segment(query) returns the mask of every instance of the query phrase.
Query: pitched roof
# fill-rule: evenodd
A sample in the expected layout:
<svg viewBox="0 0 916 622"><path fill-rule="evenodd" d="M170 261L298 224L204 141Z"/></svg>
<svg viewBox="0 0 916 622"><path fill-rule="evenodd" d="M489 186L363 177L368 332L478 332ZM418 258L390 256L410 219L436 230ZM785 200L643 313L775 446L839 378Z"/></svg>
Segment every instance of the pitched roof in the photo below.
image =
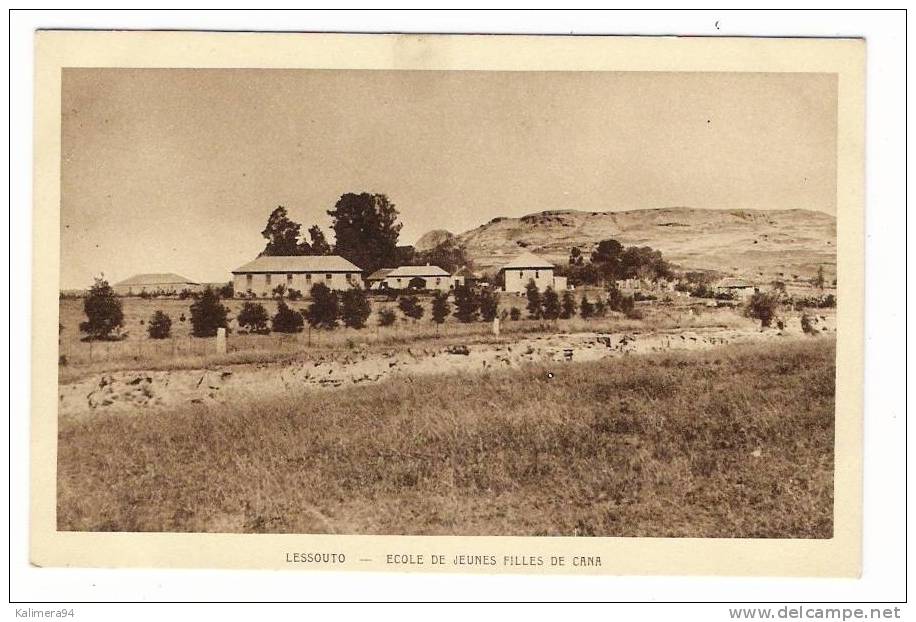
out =
<svg viewBox="0 0 916 622"><path fill-rule="evenodd" d="M166 285L181 284L196 285L197 283L177 274L171 273L148 273L144 274L138 274L130 277L115 284L115 286L154 285Z"/></svg>
<svg viewBox="0 0 916 622"><path fill-rule="evenodd" d="M367 280L373 281L374 280L384 280L387 276L391 272L396 268L380 268L367 277Z"/></svg>
<svg viewBox="0 0 916 622"><path fill-rule="evenodd" d="M387 277L404 277L408 278L419 277L447 277L451 275L440 267L436 266L424 265L426 266L401 266L391 271Z"/></svg>
<svg viewBox="0 0 916 622"><path fill-rule="evenodd" d="M501 270L509 269L536 268L546 269L555 267L554 265L547 261L530 252L525 252L520 255L502 267Z"/></svg>
<svg viewBox="0 0 916 622"><path fill-rule="evenodd" d="M325 256L261 256L235 269L233 273L261 272L280 273L329 272L360 272L361 269L342 257L335 255Z"/></svg>

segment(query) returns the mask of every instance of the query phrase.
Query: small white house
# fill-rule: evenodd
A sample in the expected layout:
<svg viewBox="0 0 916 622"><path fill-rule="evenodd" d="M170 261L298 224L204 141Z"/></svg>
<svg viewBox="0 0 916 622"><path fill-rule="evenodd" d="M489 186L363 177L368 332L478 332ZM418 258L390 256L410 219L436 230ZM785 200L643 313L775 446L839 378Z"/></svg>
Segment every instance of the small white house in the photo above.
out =
<svg viewBox="0 0 916 622"><path fill-rule="evenodd" d="M407 289L413 287L420 289L443 291L447 292L464 283L464 278L459 276L453 276L443 269L437 266L427 265L423 266L400 266L387 273L383 282L389 289Z"/></svg>
<svg viewBox="0 0 916 622"><path fill-rule="evenodd" d="M524 293L529 282L533 281L540 292L550 287L557 291L568 289L566 277L554 275L555 266L549 262L527 251L500 268L504 281L503 291L517 293Z"/></svg>
<svg viewBox="0 0 916 622"><path fill-rule="evenodd" d="M320 283L333 290L345 290L355 287L362 287L362 273L360 268L342 257L335 255L326 256L262 256L232 271L235 295L240 297L250 293L260 297L269 297L277 286L282 285L288 290L292 289L297 290L304 296L308 296L313 286Z"/></svg>

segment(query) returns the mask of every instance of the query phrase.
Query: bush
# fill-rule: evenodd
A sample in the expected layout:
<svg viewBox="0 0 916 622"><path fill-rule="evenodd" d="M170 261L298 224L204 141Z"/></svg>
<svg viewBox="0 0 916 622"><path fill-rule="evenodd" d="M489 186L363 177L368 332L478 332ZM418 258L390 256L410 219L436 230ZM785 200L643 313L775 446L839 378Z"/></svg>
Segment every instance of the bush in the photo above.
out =
<svg viewBox="0 0 916 622"><path fill-rule="evenodd" d="M82 332L86 334L89 340L107 340L119 337L124 318L121 302L105 279L97 278L85 299L83 305L87 321L80 323L79 327Z"/></svg>
<svg viewBox="0 0 916 622"><path fill-rule="evenodd" d="M596 317L605 317L607 308L606 304L603 300L599 298L594 305L594 311L593 315Z"/></svg>
<svg viewBox="0 0 916 622"><path fill-rule="evenodd" d="M228 308L222 305L217 292L208 285L201 294L198 300L190 306L192 330L192 334L197 337L211 337L215 336L218 328L228 326Z"/></svg>
<svg viewBox="0 0 916 622"><path fill-rule="evenodd" d="M268 314L265 308L260 303L245 302L242 307L237 318L239 326L243 328L250 333L265 334L269 332L268 324L269 318Z"/></svg>
<svg viewBox="0 0 916 622"><path fill-rule="evenodd" d="M296 301L302 299L302 294L300 290L291 288L287 290L287 298L291 301Z"/></svg>
<svg viewBox="0 0 916 622"><path fill-rule="evenodd" d="M633 295L634 301L653 301L657 300L657 296L650 294L644 294L636 290Z"/></svg>
<svg viewBox="0 0 916 622"><path fill-rule="evenodd" d="M302 314L293 310L281 299L278 303L277 312L272 319L272 331L282 333L297 333L302 331L304 326L304 320Z"/></svg>
<svg viewBox="0 0 916 622"><path fill-rule="evenodd" d="M352 288L341 294L341 316L344 323L347 327L359 329L365 327L367 319L371 313L371 306L365 292L360 288Z"/></svg>
<svg viewBox="0 0 916 622"><path fill-rule="evenodd" d="M575 300L571 291L567 290L563 293L560 317L563 319L569 319L575 315L577 308Z"/></svg>
<svg viewBox="0 0 916 622"><path fill-rule="evenodd" d="M760 320L762 327L769 327L775 317L779 305L777 294L771 293L757 292L750 297L746 305L744 312L745 316Z"/></svg>
<svg viewBox="0 0 916 622"><path fill-rule="evenodd" d="M275 286L271 292L272 297L280 299L284 299L286 292L286 287L282 283Z"/></svg>
<svg viewBox="0 0 916 622"><path fill-rule="evenodd" d="M192 297L192 293L190 289L186 288L183 288L178 294L178 298L181 300L186 300Z"/></svg>
<svg viewBox="0 0 916 622"><path fill-rule="evenodd" d="M496 318L498 310L498 297L495 291L490 289L486 289L481 291L478 297L478 305L480 310L481 318L487 322L492 322L494 318Z"/></svg>
<svg viewBox="0 0 916 622"><path fill-rule="evenodd" d="M437 292L433 297L431 313L433 321L438 324L443 324L450 311L450 304L448 301L448 294L443 292Z"/></svg>
<svg viewBox="0 0 916 622"><path fill-rule="evenodd" d="M811 335L817 335L818 331L813 322L811 317L806 314L802 314L800 321L802 331L806 334Z"/></svg>
<svg viewBox="0 0 916 622"><path fill-rule="evenodd" d="M455 302L455 310L454 314L457 319L464 323L472 322L477 320L479 309L479 303L474 291L468 285L462 285L455 288L454 292Z"/></svg>
<svg viewBox="0 0 916 622"><path fill-rule="evenodd" d="M378 325L384 327L392 325L396 320L396 314L392 309L388 308L384 308L379 311L377 321Z"/></svg>
<svg viewBox="0 0 916 622"><path fill-rule="evenodd" d="M518 321L520 319L521 315L521 314L520 310L516 307L511 307L509 315L510 319L514 321Z"/></svg>
<svg viewBox="0 0 916 622"><path fill-rule="evenodd" d="M583 295L583 297L579 306L579 314L583 319L587 319L593 316L595 310L594 306L588 299L587 295Z"/></svg>
<svg viewBox="0 0 916 622"><path fill-rule="evenodd" d="M148 334L151 339L165 339L170 337L172 321L170 317L159 309L150 317L147 329Z"/></svg>
<svg viewBox="0 0 916 622"><path fill-rule="evenodd" d="M324 284L318 283L313 286L310 292L312 302L305 314L306 318L311 326L322 328L336 328L340 312L339 307L339 299L337 293L331 290Z"/></svg>
<svg viewBox="0 0 916 622"><path fill-rule="evenodd" d="M410 296L401 296L398 302L399 308L405 316L418 321L424 314L424 308L420 304L417 296L412 295Z"/></svg>
<svg viewBox="0 0 916 622"><path fill-rule="evenodd" d="M222 299L230 299L235 296L234 285L233 281L229 281L219 289L219 294Z"/></svg>

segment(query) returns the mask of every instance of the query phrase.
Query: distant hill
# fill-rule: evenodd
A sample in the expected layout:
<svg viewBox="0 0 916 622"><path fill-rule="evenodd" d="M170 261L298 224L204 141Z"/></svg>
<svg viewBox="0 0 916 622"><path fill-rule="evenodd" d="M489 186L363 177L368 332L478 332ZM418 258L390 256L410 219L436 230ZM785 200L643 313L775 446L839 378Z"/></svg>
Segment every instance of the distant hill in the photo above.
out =
<svg viewBox="0 0 916 622"><path fill-rule="evenodd" d="M431 250L443 243L448 241L455 240L457 236L446 230L439 229L430 231L420 237L414 245L414 249L419 252Z"/></svg>
<svg viewBox="0 0 916 622"><path fill-rule="evenodd" d="M517 218L495 218L486 224L457 236L478 269L491 270L506 263L524 249L540 255L556 263L566 263L571 247L578 246L587 256L601 239L615 238L625 245L650 246L661 251L666 258L684 270L697 269L712 270L764 280L779 278L791 280L794 274L803 279L814 275L821 264L831 281L835 276L836 254L836 218L825 213L809 210L719 210L676 207L669 208L606 212L591 212L571 210L546 211ZM445 239L448 232L433 231L420 238L425 243Z"/></svg>

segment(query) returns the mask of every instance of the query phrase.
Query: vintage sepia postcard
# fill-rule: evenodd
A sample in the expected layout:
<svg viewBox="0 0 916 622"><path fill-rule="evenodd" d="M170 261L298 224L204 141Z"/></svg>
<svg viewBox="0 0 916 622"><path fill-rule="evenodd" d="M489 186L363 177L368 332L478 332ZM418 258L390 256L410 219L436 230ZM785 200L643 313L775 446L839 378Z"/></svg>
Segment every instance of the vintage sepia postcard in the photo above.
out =
<svg viewBox="0 0 916 622"><path fill-rule="evenodd" d="M864 42L860 40L42 31L36 34L31 560L38 566L201 567L490 573L679 574L856 576L860 572L863 328Z"/></svg>

